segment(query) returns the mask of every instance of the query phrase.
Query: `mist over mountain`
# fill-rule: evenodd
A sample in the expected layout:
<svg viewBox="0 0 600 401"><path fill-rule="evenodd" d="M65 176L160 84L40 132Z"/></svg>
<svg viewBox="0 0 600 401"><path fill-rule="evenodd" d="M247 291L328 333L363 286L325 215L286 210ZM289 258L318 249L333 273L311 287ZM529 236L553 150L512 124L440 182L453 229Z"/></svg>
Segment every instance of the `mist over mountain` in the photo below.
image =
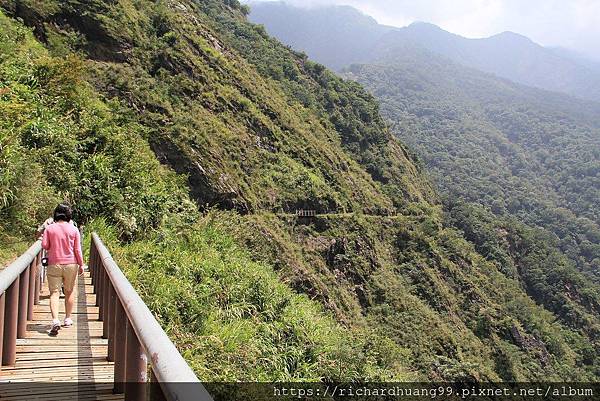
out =
<svg viewBox="0 0 600 401"><path fill-rule="evenodd" d="M308 9L290 6L282 2L251 2L250 21L265 25L269 33L296 49L304 51L312 58L335 70L354 63L361 63L376 60L380 55L401 44L413 44L464 65L527 85L568 94L582 98L600 101L600 70L571 51L558 51L538 45L526 37L512 32L504 32L487 38L471 39L450 33L430 23L417 22L401 29L377 24L371 17L347 6L314 8Z"/></svg>
<svg viewBox="0 0 600 401"><path fill-rule="evenodd" d="M593 71L600 72L600 59L592 58L584 54L567 48L561 47L550 47L549 49L557 55L561 57L570 59L574 61L578 64L584 66Z"/></svg>
<svg viewBox="0 0 600 401"><path fill-rule="evenodd" d="M371 59L373 47L385 34L395 29L390 27L378 24L376 20L349 6L338 6L325 9L321 8L300 8L289 6L283 2L250 3L251 11L249 18L252 22L264 24L270 34L278 38L295 49L304 51L314 60L336 70L340 69L350 64L360 62L366 62Z"/></svg>

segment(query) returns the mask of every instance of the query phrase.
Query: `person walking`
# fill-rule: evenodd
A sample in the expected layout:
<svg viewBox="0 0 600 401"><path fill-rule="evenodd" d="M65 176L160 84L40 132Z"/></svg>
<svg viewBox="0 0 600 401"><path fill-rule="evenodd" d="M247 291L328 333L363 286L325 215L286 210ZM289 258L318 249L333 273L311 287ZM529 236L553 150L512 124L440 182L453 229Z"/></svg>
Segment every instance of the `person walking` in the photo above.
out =
<svg viewBox="0 0 600 401"><path fill-rule="evenodd" d="M50 306L52 317L51 329L49 333L52 337L57 335L61 327L60 321L58 317L60 291L62 286L65 296L65 313L64 326L69 327L73 325L71 315L74 304L74 290L77 276L83 274L84 265L81 247L81 239L79 231L75 226L71 224L72 214L71 206L64 204L59 204L54 211L53 223L45 227L42 240L42 248L46 250L48 261L48 265L46 274L50 296Z"/></svg>
<svg viewBox="0 0 600 401"><path fill-rule="evenodd" d="M54 223L53 217L50 217L44 221L44 223L38 227L36 237L41 240L44 232L48 226ZM70 224L79 229L80 234L81 238L81 243L83 243L83 225L80 230L77 224L72 218ZM46 276L46 271L47 263L42 263L42 269L41 274L42 282L45 282L44 279ZM47 261L46 251L44 249L43 256L43 261ZM64 292L61 287L61 296ZM86 267L84 265L84 270Z"/></svg>

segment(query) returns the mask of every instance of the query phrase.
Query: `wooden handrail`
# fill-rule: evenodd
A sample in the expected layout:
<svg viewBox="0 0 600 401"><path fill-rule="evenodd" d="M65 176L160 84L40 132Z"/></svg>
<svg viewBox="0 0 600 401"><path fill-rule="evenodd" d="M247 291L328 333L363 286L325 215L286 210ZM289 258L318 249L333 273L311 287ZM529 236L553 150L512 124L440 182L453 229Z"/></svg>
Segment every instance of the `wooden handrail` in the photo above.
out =
<svg viewBox="0 0 600 401"><path fill-rule="evenodd" d="M103 337L108 339L108 359L115 361L115 393L125 392L125 400L143 400L147 396L146 389L160 393L152 395L169 401L180 400L213 400L156 320L151 312L124 275L97 234L93 233L91 242L90 269L99 308L100 319L104 321ZM152 378L159 386L138 385L147 382L148 365L150 365Z"/></svg>

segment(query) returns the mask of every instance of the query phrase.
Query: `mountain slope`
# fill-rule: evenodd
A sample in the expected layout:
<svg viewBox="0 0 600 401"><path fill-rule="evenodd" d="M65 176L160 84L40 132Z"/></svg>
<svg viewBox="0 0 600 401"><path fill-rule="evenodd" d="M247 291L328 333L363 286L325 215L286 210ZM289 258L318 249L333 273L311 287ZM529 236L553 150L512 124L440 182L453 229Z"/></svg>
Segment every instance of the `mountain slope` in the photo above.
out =
<svg viewBox="0 0 600 401"><path fill-rule="evenodd" d="M392 123L393 131L422 157L432 172L450 214L457 216L451 223L464 231L466 236L486 258L495 262L504 274L517 279L531 296L570 324L579 325L588 318L577 317L569 305L574 299L591 316L598 316L597 301L569 292L576 287L583 293L598 293L597 284L583 284L587 280L598 282L600 241L597 202L599 185L597 171L600 108L598 104L526 87L462 66L410 42L390 41L378 47L370 64L351 66L342 74L363 84L382 102L382 112ZM449 42L463 39L448 37L443 31L425 24L415 24L410 30L434 31ZM287 21L292 28L304 29L303 10L297 10L296 19ZM309 30L305 32L305 43L313 42ZM575 267L586 274L587 278L581 277ZM331 23L346 24L341 19ZM443 49L452 43L441 43ZM480 216L481 222L471 216ZM400 35L395 31L388 36Z"/></svg>
<svg viewBox="0 0 600 401"><path fill-rule="evenodd" d="M411 57L406 52L403 57L388 60L379 66L356 66L349 69L350 74L371 89L382 102L383 113L395 123L394 131L422 155L436 176L441 189L445 194L485 205L500 215L512 215L529 224L545 227L556 234L561 242L561 249L575 261L582 270L598 278L597 249L599 227L597 203L593 200L598 197L597 155L600 150L598 119L600 108L560 96L528 89L436 59L429 54Z"/></svg>
<svg viewBox="0 0 600 401"><path fill-rule="evenodd" d="M418 23L401 30L391 30L381 38L371 54L371 65L349 67L347 76L356 79L370 89L382 103L384 115L395 124L394 132L421 155L435 174L442 194L486 205L498 214L514 215L527 224L547 228L559 238L561 249L584 271L598 278L600 255L598 247L599 220L597 162L599 149L600 105L514 84L462 66L436 54L450 49L465 60L477 54L484 56L490 39L469 42L471 47L465 47L465 39L448 33L430 24ZM309 17L307 11L282 4L258 5L256 9L267 15L265 10L284 10L296 18L286 21L291 28L303 31L306 23L314 14L328 15L329 8L312 10ZM507 41L537 47L528 39L509 33L494 37L494 41ZM332 25L352 26L357 17L344 20L342 14L330 21ZM311 30L304 30L304 43L314 43ZM321 30L332 29L327 25L317 28ZM509 63L515 58L506 56Z"/></svg>
<svg viewBox="0 0 600 401"><path fill-rule="evenodd" d="M347 7L329 7L308 9L290 6L282 2L260 2L252 4L251 21L265 25L269 32L295 49L306 51L310 57L336 70L354 63L369 63L399 46L417 46L471 68L475 68L526 85L569 94L576 97L600 101L600 71L589 63L566 52L561 52L540 46L524 36L509 32L504 32L487 38L469 39L446 31L432 24L420 22L399 29L377 24L370 17Z"/></svg>
<svg viewBox="0 0 600 401"><path fill-rule="evenodd" d="M16 112L11 137L19 151L35 155L41 143L26 140L32 131L51 148L57 133L70 137L81 131L93 143L121 127L132 138L110 148L111 158L106 162L96 148L76 136L67 148L79 151L72 159L104 161L95 165L65 163L72 156L60 152L50 165L43 156L27 159L43 172L38 182L60 197L73 191L79 220L100 231L118 260L202 380L542 380L592 380L598 376L596 297L593 287L580 299L558 299L579 321L570 322L527 295L518 278L507 276L495 261L487 259L475 249L486 245L469 243L441 210L438 197L409 151L387 129L376 102L358 84L344 80L276 41L244 18L245 8L232 1L60 1L1 1L6 12L28 24L45 49L15 19L2 18L21 33L1 37L10 44L2 57L12 72L13 47L25 46L16 77L4 73L7 108ZM84 93L114 121L115 128L91 123L78 130L55 127L53 117L29 131L37 116L25 113L12 87L45 92L37 84L39 76L53 78L72 68L71 64L49 71L38 66L39 60L25 57L32 42L53 61L69 58L82 65L79 86L31 109L56 109L79 125L90 120L74 118L96 108L82 102L69 114L73 94ZM157 218L128 231L116 218L104 189L131 187L124 177L136 177L137 171L163 172L179 191L163 190L174 201L150 214ZM144 205L131 196L122 197L121 210L143 215ZM34 198L25 191L0 212L19 210ZM313 208L322 213L314 219L297 219L291 212L296 208ZM124 163L137 142L148 164ZM64 182L48 179L56 164L75 177ZM35 219L15 227L1 227L11 235L26 234ZM94 209L78 208L87 195L98 201ZM145 201L149 195L143 186L133 191ZM23 184L8 182L8 189L16 194ZM69 80L56 80L56 87L69 89ZM191 199L197 203L185 212L179 208ZM104 182L99 172L109 172L114 181ZM80 187L93 189L83 195L70 189Z"/></svg>
<svg viewBox="0 0 600 401"><path fill-rule="evenodd" d="M382 187L354 159L370 157L358 147L353 154L343 150L338 132L313 109L303 108L272 81L259 76L253 67L231 49L227 58L217 55L213 47L202 42L207 59L194 55L161 59L169 69L193 64L196 84L183 73L158 74L162 84L145 70L155 68L146 57L163 57L161 43L148 36L157 34L147 23L172 18L175 26L198 41L203 40L179 18L209 18L198 9L191 14L145 2L133 13L129 3L96 3L88 7L85 29L105 35L79 31L76 14L65 3L44 9L6 6L9 12L21 11L47 45L49 52L19 23L1 15L2 149L2 195L9 194L0 208L2 249L14 238L26 240L59 199L66 198L75 205L77 221L99 231L126 272L201 377L207 380L276 380L371 377L400 379L409 377L407 365L399 359L381 360L370 355L397 355L403 351L391 341L379 341L368 329L343 327L315 301L294 293L289 282L280 283L272 264L251 260L248 250L231 236L242 224L230 228L223 223L240 218L237 213L208 215L204 221L187 194L188 190L202 208L207 195L194 186L194 174L189 175L189 184L157 161L162 159L185 173L204 166L215 169L203 185L214 194L223 193L224 174L234 175L227 168L233 165L238 178L250 169L244 163L262 171L265 178L249 176L254 188L244 187L228 202L214 202L225 209L237 204L260 208L261 203L242 203L239 199L256 199L251 195L273 187L270 198L283 203L290 196L289 187L310 205L327 205L329 193L333 199L343 199L343 184L335 182L334 174L352 181L352 193L347 198L349 206L393 208L393 202L383 192ZM386 140L370 149L392 153L380 172L394 181L403 177L394 167L419 175L416 168L406 157L400 145L374 121L372 131ZM290 155L278 151L269 164L238 153L256 151L263 157L276 151L272 144L288 143ZM427 182L414 178L400 188L419 198L418 187L430 192ZM184 91L187 85L214 85L203 98ZM214 1L211 5L229 13L243 24L240 10ZM191 142L199 139L218 141L195 155ZM270 99L262 102L235 98L236 90L251 96L269 95ZM173 123L186 117L196 101L197 120ZM54 16L44 12L60 12L59 23L45 24ZM176 155L165 155L164 148L179 145ZM206 22L202 24L202 33L216 37ZM318 165L327 166L323 171L330 185L323 184ZM363 91L364 107L376 108ZM252 134L252 149L240 146ZM198 135L180 133L199 126ZM298 170L299 179L288 171L287 164ZM347 85L357 97L356 85L339 84L343 90ZM282 135L283 140L270 142L270 135ZM355 141L349 137L344 143L351 149ZM356 353L359 342L365 345L364 352ZM314 287L316 278L303 278ZM352 134L351 117L345 123ZM309 192L317 184L322 192ZM409 200L396 195L399 204ZM228 108L239 110L233 118ZM110 29L115 20L122 26ZM349 96L343 98L350 109ZM267 118L258 108L266 109Z"/></svg>

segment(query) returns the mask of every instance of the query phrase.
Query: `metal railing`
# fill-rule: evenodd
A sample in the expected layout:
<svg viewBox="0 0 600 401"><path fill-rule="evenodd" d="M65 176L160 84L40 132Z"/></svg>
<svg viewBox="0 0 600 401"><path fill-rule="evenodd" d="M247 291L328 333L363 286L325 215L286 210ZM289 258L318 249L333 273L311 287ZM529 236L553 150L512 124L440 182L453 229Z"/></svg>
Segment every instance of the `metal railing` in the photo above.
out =
<svg viewBox="0 0 600 401"><path fill-rule="evenodd" d="M16 361L16 340L25 337L28 320L33 320L33 306L38 304L41 285L40 265L42 252L41 241L36 241L26 252L0 272L0 343L1 365L14 365Z"/></svg>
<svg viewBox="0 0 600 401"><path fill-rule="evenodd" d="M300 209L298 210L296 210L296 216L301 217L316 217L317 215L317 214L316 210L312 210Z"/></svg>
<svg viewBox="0 0 600 401"><path fill-rule="evenodd" d="M179 400L213 400L209 394L163 330L143 301L126 278L97 234L93 232L90 253L90 268L100 319L104 321L103 330L103 338L108 338L108 361L114 361L114 393L124 393L126 400L145 400L149 395L152 399ZM159 383L153 386L139 385L148 382L148 367L150 367L151 382Z"/></svg>
<svg viewBox="0 0 600 401"><path fill-rule="evenodd" d="M119 268L97 234L92 233L89 267L99 313L99 320L103 321L103 338L108 339L107 361L114 361L114 393L125 393L125 400L143 401L149 398L153 400L182 401L213 401L211 397L160 326L153 315ZM37 240L26 252L0 272L0 345L1 365L15 365L17 339L25 338L28 321L33 320L33 307L39 303L39 296L42 283L41 265L42 253L41 241Z"/></svg>

